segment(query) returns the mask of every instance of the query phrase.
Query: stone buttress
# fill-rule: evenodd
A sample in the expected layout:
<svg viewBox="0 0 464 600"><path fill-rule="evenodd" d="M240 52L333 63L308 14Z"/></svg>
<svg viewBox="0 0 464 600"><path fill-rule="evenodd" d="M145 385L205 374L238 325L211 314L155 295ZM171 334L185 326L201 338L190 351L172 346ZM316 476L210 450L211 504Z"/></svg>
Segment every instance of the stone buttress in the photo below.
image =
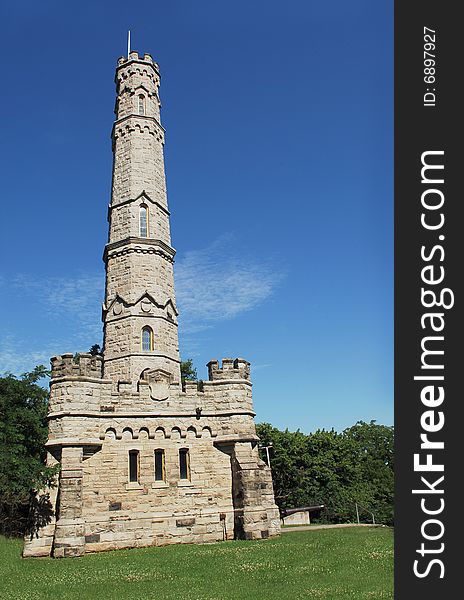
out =
<svg viewBox="0 0 464 600"><path fill-rule="evenodd" d="M160 123L159 68L150 55L131 52L128 58L119 59L116 74L117 98L112 136L114 158L111 202L108 209L109 237L105 250L106 280L105 301L103 305L104 343L103 356L64 354L51 359L48 454L48 464L61 464L57 486L49 491L56 516L32 539L25 539L24 556L78 556L86 552L173 543L211 542L227 539L261 539L280 534L280 518L275 504L270 470L259 457L252 401L249 363L242 358L208 362L208 381L181 383L173 267L175 252L171 245L163 156L164 131Z"/></svg>

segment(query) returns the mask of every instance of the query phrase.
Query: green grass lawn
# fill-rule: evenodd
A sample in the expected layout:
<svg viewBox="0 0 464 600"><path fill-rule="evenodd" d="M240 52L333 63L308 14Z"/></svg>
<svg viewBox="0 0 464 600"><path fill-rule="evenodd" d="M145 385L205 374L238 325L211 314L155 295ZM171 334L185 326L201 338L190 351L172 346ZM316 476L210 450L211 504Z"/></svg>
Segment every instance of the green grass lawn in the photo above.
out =
<svg viewBox="0 0 464 600"><path fill-rule="evenodd" d="M22 559L20 555L22 544L21 540L10 540L0 537L0 600L121 600L125 599L138 600L296 600L310 598L323 598L333 600L348 598L362 599L393 598L393 530L386 528L366 528L323 530L285 533L280 538L253 542L226 542L209 545L183 545L127 550L90 554L78 558L58 559Z"/></svg>

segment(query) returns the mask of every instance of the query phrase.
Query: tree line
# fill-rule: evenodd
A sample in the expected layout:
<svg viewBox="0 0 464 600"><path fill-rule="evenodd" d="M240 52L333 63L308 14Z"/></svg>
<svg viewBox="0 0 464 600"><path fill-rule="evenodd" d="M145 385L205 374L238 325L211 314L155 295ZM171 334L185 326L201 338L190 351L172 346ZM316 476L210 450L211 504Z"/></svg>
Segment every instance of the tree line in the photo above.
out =
<svg viewBox="0 0 464 600"><path fill-rule="evenodd" d="M51 507L47 493L36 493L53 482L57 469L45 466L46 455L48 395L48 391L37 383L49 374L45 367L39 365L34 370L19 377L9 374L0 378L0 533L9 536L20 536L28 533L33 534L38 528L46 523L51 513Z"/></svg>
<svg viewBox="0 0 464 600"><path fill-rule="evenodd" d="M369 423L360 421L342 432L319 430L309 434L280 430L267 423L256 425L261 447L272 445L269 450L276 502L281 510L305 506L326 505L317 520L330 523L356 522L356 508L357 503L361 521L365 522L373 520L370 513L374 513L376 522L388 525L393 525L394 465L394 430L392 426L378 425L374 420ZM267 461L266 451L261 450L263 460Z"/></svg>

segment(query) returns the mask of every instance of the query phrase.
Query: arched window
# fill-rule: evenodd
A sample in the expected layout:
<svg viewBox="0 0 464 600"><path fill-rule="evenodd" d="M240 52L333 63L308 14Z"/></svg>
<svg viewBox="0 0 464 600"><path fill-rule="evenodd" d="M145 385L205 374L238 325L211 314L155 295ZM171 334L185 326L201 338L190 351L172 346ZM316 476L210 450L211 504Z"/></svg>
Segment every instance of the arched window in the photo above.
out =
<svg viewBox="0 0 464 600"><path fill-rule="evenodd" d="M141 205L139 211L139 235L144 238L148 237L148 209L145 205Z"/></svg>
<svg viewBox="0 0 464 600"><path fill-rule="evenodd" d="M142 329L142 340L141 338L142 346L142 351L147 352L152 351L153 349L153 330L148 326L147 326Z"/></svg>
<svg viewBox="0 0 464 600"><path fill-rule="evenodd" d="M155 481L165 481L166 477L165 476L165 453L163 449L156 449L154 455L155 477Z"/></svg>
<svg viewBox="0 0 464 600"><path fill-rule="evenodd" d="M139 451L135 450L129 450L129 482L134 483L138 482L139 478Z"/></svg>
<svg viewBox="0 0 464 600"><path fill-rule="evenodd" d="M139 95L138 98L138 109L139 115L145 115L145 99L143 95Z"/></svg>
<svg viewBox="0 0 464 600"><path fill-rule="evenodd" d="M181 480L190 480L190 464L189 449L183 448L179 450L179 474Z"/></svg>

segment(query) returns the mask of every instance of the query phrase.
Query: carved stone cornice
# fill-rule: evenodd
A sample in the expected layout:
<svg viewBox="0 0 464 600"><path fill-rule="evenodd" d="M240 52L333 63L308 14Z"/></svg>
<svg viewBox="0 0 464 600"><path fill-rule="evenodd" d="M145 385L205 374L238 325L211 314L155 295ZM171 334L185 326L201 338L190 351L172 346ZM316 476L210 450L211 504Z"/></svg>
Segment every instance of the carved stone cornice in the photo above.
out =
<svg viewBox="0 0 464 600"><path fill-rule="evenodd" d="M134 237L136 236L130 236L120 240L106 244L103 256L103 261L106 262L111 258L121 256L132 253L149 254L156 254L161 256L173 264L176 251L170 246L161 240L157 239Z"/></svg>
<svg viewBox="0 0 464 600"><path fill-rule="evenodd" d="M185 418L197 418L197 413L194 411L153 410L141 409L140 411L117 410L110 413L106 412L88 411L77 410L75 411L58 411L50 412L47 416L47 420L51 420L69 417L81 417L100 418L108 420L116 418L140 419L147 418L167 419L172 418L176 419ZM201 414L204 419L209 418L243 416L249 416L253 417L257 414L252 410L226 410L219 410L204 410Z"/></svg>
<svg viewBox="0 0 464 600"><path fill-rule="evenodd" d="M171 297L169 297L163 302L158 301L153 294L152 294L146 290L134 301L126 300L123 296L118 293L107 303L109 304L104 303L102 307L103 319L104 320L107 314L116 302L120 302L125 308L130 308L135 306L143 300L145 299L150 300L155 307L164 310L169 304L177 317L179 313ZM125 317L131 317L136 315L125 315ZM146 318L147 314L142 315ZM155 316L154 314L149 316Z"/></svg>
<svg viewBox="0 0 464 600"><path fill-rule="evenodd" d="M180 365L181 361L173 355L169 354L165 352L153 350L149 352L148 351L142 352L130 352L118 354L114 356L107 356L105 353L105 363L111 362L115 360L119 360L125 358L142 357L146 359L155 358L160 358L158 357L166 358Z"/></svg>
<svg viewBox="0 0 464 600"><path fill-rule="evenodd" d="M151 124L154 125L158 132L162 137L164 139L165 130L156 118L152 116L144 115L130 114L116 120L113 125L111 136L114 140L117 128L123 129L121 126L126 122L129 121L125 126L129 131L135 130L135 125L137 124L140 128L140 123L135 123L131 126L131 120L134 120L136 122L139 120L146 123L147 121Z"/></svg>

